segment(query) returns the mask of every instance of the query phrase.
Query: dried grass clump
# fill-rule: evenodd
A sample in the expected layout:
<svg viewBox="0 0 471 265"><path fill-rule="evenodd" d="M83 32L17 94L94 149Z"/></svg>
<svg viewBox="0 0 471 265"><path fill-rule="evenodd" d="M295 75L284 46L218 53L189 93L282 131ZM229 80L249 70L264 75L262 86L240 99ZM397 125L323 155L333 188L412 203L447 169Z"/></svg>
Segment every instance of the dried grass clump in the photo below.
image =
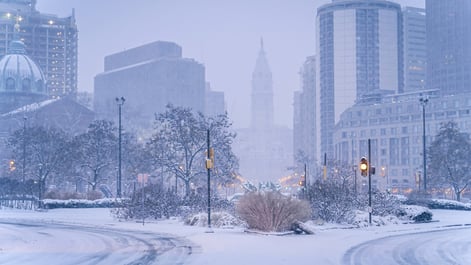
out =
<svg viewBox="0 0 471 265"><path fill-rule="evenodd" d="M240 218L246 222L249 229L254 229L267 232L280 232L290 230L293 224L297 221L303 222L309 219L312 212L308 203L288 196L285 196L278 192L254 192L245 195L241 198L236 207L236 211Z"/></svg>

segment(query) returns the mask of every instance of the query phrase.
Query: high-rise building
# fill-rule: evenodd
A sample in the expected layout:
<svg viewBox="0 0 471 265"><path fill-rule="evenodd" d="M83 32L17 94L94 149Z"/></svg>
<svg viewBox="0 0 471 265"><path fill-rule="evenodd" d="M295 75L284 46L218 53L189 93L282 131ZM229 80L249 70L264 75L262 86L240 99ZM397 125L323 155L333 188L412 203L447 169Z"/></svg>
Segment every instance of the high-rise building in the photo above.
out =
<svg viewBox="0 0 471 265"><path fill-rule="evenodd" d="M221 115L226 113L225 99L224 92L220 91L216 91L212 90L209 82L206 83L205 100L205 115L210 117L213 116Z"/></svg>
<svg viewBox="0 0 471 265"><path fill-rule="evenodd" d="M50 97L54 98L66 96L70 96L74 98L77 92L78 32L74 12L69 17L61 18L55 15L43 14L35 9L36 0L0 0L0 56L7 54L9 45L13 37L14 31L14 26L17 20L20 26L19 36L26 46L26 53L37 63L44 73L46 78Z"/></svg>
<svg viewBox="0 0 471 265"><path fill-rule="evenodd" d="M235 152L240 160L240 172L243 177L251 180L275 182L288 174L287 168L292 165L293 156L292 145L292 130L284 127L276 126L274 122L274 113L273 86L272 75L265 52L262 40L252 77L251 112L251 126L237 131L236 143L233 147Z"/></svg>
<svg viewBox="0 0 471 265"><path fill-rule="evenodd" d="M404 50L404 92L420 91L426 89L427 46L426 45L426 18L425 9L413 7L405 7L403 10L403 28Z"/></svg>
<svg viewBox="0 0 471 265"><path fill-rule="evenodd" d="M196 112L205 112L205 69L203 65L192 59L182 58L182 48L178 45L171 42L157 41L114 54L105 57L104 72L99 74L95 77L94 90L94 109L99 117L113 119L117 116L116 98L125 97L124 114L127 124L132 123L139 128L150 128L154 119L154 114L165 111L166 104L190 108Z"/></svg>
<svg viewBox="0 0 471 265"><path fill-rule="evenodd" d="M263 40L261 40L261 47L256 62L255 68L252 74L252 85L251 108L251 127L255 129L265 129L274 126L274 119L273 115L274 111L273 94L273 86L272 75L266 56L263 45Z"/></svg>
<svg viewBox="0 0 471 265"><path fill-rule="evenodd" d="M445 95L449 95L466 92L471 92L471 1L467 0L426 0L426 10L427 48L427 89L439 89Z"/></svg>
<svg viewBox="0 0 471 265"><path fill-rule="evenodd" d="M316 61L315 56L308 56L306 59L300 71L300 74L302 87L301 91L296 91L294 98L294 108L293 131L293 149L295 157L302 154L308 161L303 162L311 164L309 168L314 168L317 151L316 132L316 124L315 120L316 116L315 88L316 84L316 70L315 72Z"/></svg>
<svg viewBox="0 0 471 265"><path fill-rule="evenodd" d="M318 92L316 93L317 113L318 142L320 146L318 158L326 154L328 158L333 156L333 133L335 124L339 121L341 113L356 102L372 102L376 100L383 94L403 91L403 67L402 14L400 5L392 2L380 0L349 0L344 1L337 1L321 6L317 11L316 32L317 54L316 79Z"/></svg>

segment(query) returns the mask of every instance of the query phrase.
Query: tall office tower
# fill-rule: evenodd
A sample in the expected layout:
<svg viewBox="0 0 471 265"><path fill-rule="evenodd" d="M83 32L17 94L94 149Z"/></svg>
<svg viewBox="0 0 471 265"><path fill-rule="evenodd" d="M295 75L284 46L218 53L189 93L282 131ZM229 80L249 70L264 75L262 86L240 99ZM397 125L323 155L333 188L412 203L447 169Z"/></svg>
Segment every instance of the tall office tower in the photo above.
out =
<svg viewBox="0 0 471 265"><path fill-rule="evenodd" d="M267 61L263 45L263 40L261 40L261 45L254 71L252 75L252 83L251 106L251 126L255 129L264 129L272 127L274 124L273 112L274 114L273 95L273 87L272 74Z"/></svg>
<svg viewBox="0 0 471 265"><path fill-rule="evenodd" d="M426 19L427 37L427 89L440 89L444 95L451 95L466 92L471 92L471 1L467 0L426 0L426 11L427 15Z"/></svg>
<svg viewBox="0 0 471 265"><path fill-rule="evenodd" d="M316 101L315 103L316 70L315 72L316 61L315 56L308 56L306 59L300 71L300 74L302 87L301 91L296 91L294 98L294 104L293 135L294 136L293 143L293 147L295 158L299 155L299 151L308 158L309 163L313 163L316 158L317 149L315 120L316 116L315 107Z"/></svg>
<svg viewBox="0 0 471 265"><path fill-rule="evenodd" d="M320 148L319 158L327 154L328 159L333 156L333 133L335 124L339 121L340 114L355 103L370 103L377 102L381 95L386 93L403 92L402 14L400 5L392 2L379 0L348 0L346 1L336 1L322 6L317 10L316 27L317 59L316 74L318 91L316 96L317 108L317 127L320 131L318 141Z"/></svg>
<svg viewBox="0 0 471 265"><path fill-rule="evenodd" d="M154 120L154 114L165 111L166 105L170 103L176 106L184 107L204 113L205 109L205 69L203 65L192 59L182 58L182 48L178 45L171 42L157 41L113 54L105 57L104 72L95 76L94 85L94 109L99 117L111 119L117 117L117 106L115 98L125 97L124 114L128 124L133 123L138 128L150 128Z"/></svg>
<svg viewBox="0 0 471 265"><path fill-rule="evenodd" d="M288 128L274 125L274 110L272 74L266 56L262 40L252 77L251 114L251 126L248 128L237 130L238 136L235 140L234 151L240 159L240 172L244 178L261 181L270 181L275 182L282 177L288 175L287 168L292 165L292 138L293 140L292 131Z"/></svg>
<svg viewBox="0 0 471 265"><path fill-rule="evenodd" d="M409 92L423 90L427 87L426 86L427 49L426 42L426 19L425 8L405 7L403 10L403 28L404 50L404 92Z"/></svg>
<svg viewBox="0 0 471 265"><path fill-rule="evenodd" d="M18 19L20 28L19 36L26 46L26 53L37 63L44 73L46 78L50 97L55 98L65 96L70 96L75 98L77 91L77 66L78 62L77 55L78 32L75 20L74 12L72 9L72 15L64 18L60 18L54 15L42 14L35 9L36 0L0 0L0 56L7 54L9 45L13 37L14 25Z"/></svg>
<svg viewBox="0 0 471 265"><path fill-rule="evenodd" d="M206 82L205 91L205 110L204 114L210 117L214 117L218 115L222 115L226 113L225 99L224 92L220 91L216 91L212 90L209 82Z"/></svg>

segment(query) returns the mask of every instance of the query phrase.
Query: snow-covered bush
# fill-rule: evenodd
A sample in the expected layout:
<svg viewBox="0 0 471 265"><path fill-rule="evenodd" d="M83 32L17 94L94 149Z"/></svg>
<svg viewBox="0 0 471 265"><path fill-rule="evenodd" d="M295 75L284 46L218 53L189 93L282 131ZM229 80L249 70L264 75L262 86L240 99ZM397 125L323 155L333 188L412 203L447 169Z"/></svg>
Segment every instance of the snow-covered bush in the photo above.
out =
<svg viewBox="0 0 471 265"><path fill-rule="evenodd" d="M149 218L156 219L178 215L177 213L180 203L180 198L173 192L164 190L162 186L153 184L147 186L143 189L137 190L119 212L119 217L125 219L134 219Z"/></svg>
<svg viewBox="0 0 471 265"><path fill-rule="evenodd" d="M462 210L467 210L467 211L471 210L471 203L465 203L453 200L439 199L432 199L427 197L423 197L409 196L407 202L406 200L405 204L412 205L419 205L427 207L431 209L439 209Z"/></svg>
<svg viewBox="0 0 471 265"><path fill-rule="evenodd" d="M88 200L84 199L57 200L55 199L44 199L42 202L43 207L47 209L64 208L104 208L119 207L123 204L122 200L118 200L109 198L109 199Z"/></svg>
<svg viewBox="0 0 471 265"><path fill-rule="evenodd" d="M218 227L216 228L225 227L244 226L245 224L244 222L227 212L211 212L211 223L212 227ZM208 217L207 213L200 213L187 217L184 222L186 225L197 226L203 226L201 227L207 226L208 221L207 218Z"/></svg>
<svg viewBox="0 0 471 265"><path fill-rule="evenodd" d="M452 200L438 199L432 199L427 202L427 207L431 209L444 209L461 210L465 210L470 211L471 209L471 203L465 203Z"/></svg>
<svg viewBox="0 0 471 265"><path fill-rule="evenodd" d="M372 215L372 225L375 226L382 226L390 224L397 224L401 223L401 221L397 216L391 215L382 216ZM351 225L355 226L356 227L366 227L370 226L369 221L369 213L365 211L361 211L357 210L355 211L354 212L354 217L352 220Z"/></svg>
<svg viewBox="0 0 471 265"><path fill-rule="evenodd" d="M319 219L327 222L340 223L351 223L354 217L354 210L359 207L359 203L352 189L349 187L333 181L325 181L327 182L316 181L314 184L308 187L307 194L313 213L312 217L314 220Z"/></svg>
<svg viewBox="0 0 471 265"><path fill-rule="evenodd" d="M432 219L433 214L432 213L428 208L422 206L412 205L402 205L401 208L401 212L400 217L407 220L412 220L416 222L430 222Z"/></svg>
<svg viewBox="0 0 471 265"><path fill-rule="evenodd" d="M236 205L236 211L240 218L246 222L249 228L269 232L279 232L289 230L295 221L300 221L302 222L308 220L311 214L310 208L307 202L290 197L285 196L278 192L252 192L243 196Z"/></svg>
<svg viewBox="0 0 471 265"><path fill-rule="evenodd" d="M116 217L122 219L134 219L151 218L153 219L168 218L172 216L176 216L186 218L200 212L204 212L207 208L207 200L205 196L200 194L191 194L185 198L181 198L171 191L165 190L162 186L155 184L146 186L144 189L140 189L135 192L127 203L123 205L123 208L118 211L114 211ZM234 212L233 205L226 200L222 200L218 198L211 198L211 210L218 211L222 210L230 212Z"/></svg>
<svg viewBox="0 0 471 265"><path fill-rule="evenodd" d="M401 207L401 202L397 197L386 192L375 190L372 194L372 215L383 216L393 215L398 216L401 211L400 205ZM368 206L368 194L361 194L360 204L361 208L366 210Z"/></svg>
<svg viewBox="0 0 471 265"><path fill-rule="evenodd" d="M353 224L357 222L357 210L362 211L367 211L368 207L368 193L355 193L352 187L341 182L331 181L316 181L314 184L308 187L307 199L308 197L313 211L313 219L316 220L320 219L327 222L346 224ZM376 190L372 192L372 214L376 216L387 216L391 215L396 216L400 213L400 201L397 197L385 192Z"/></svg>

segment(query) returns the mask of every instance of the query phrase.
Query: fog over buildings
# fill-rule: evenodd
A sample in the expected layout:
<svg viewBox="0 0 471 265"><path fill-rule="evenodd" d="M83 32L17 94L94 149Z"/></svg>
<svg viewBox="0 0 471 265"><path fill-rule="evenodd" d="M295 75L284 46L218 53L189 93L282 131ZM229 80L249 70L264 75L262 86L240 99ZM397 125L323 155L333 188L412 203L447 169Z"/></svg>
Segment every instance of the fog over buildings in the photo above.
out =
<svg viewBox="0 0 471 265"><path fill-rule="evenodd" d="M79 30L79 46L78 91L93 91L93 78L104 70L103 60L105 56L159 40L174 42L183 47L183 57L192 58L205 65L206 80L210 82L212 90L225 92L227 108L236 128L247 128L250 123L250 98L253 63L258 53L259 39L263 36L273 75L274 105L274 120L276 124L292 127L292 119L293 91L300 89L299 69L306 57L315 54L315 28L316 8L331 1L327 0L273 1L268 0L254 1L212 1L208 0L196 1L187 0L175 1L162 1L140 0L132 2L121 0L84 1L78 0L37 0L37 9L41 12L69 16L75 7L75 16ZM405 5L424 7L424 0L403 0L397 2Z"/></svg>
<svg viewBox="0 0 471 265"><path fill-rule="evenodd" d="M258 136L247 136L246 129L256 131L256 127L295 129L278 135L295 135L288 145L284 136L282 146L257 149L253 159L246 155L240 164L252 163L250 175L260 175L265 170L252 170L262 165L257 159L273 164L287 166L293 163L292 156L302 149L319 166L324 155L353 164L364 152L365 138L372 138L375 145L373 161L391 179L377 185L390 186L393 182L396 188L410 188L416 185L415 180L424 168L421 135L421 115L424 108L418 102L419 98L430 98L426 140L430 142L444 120L455 120L465 132L471 131L467 118L470 76L470 33L468 29L470 6L467 1L382 1L378 0L332 1L240 1L236 2L188 1L140 1L132 5L124 1L88 3L70 1L65 4L52 0L38 4L38 9L49 10L65 15L74 7L81 35L79 74L79 91L91 91L92 77L103 72L102 58L156 41L174 42L183 48L183 58L190 58L203 65L205 86L215 91L223 92L228 112L243 141L240 156L254 150ZM260 52L265 53L271 80L265 84L259 83L259 87L271 86L270 93L256 98L254 62L260 59ZM117 15L107 16L106 10L111 6ZM270 157L270 153L282 152L286 156ZM263 133L271 143L278 142ZM221 102L221 92L215 102ZM267 158L282 162L267 162Z"/></svg>

